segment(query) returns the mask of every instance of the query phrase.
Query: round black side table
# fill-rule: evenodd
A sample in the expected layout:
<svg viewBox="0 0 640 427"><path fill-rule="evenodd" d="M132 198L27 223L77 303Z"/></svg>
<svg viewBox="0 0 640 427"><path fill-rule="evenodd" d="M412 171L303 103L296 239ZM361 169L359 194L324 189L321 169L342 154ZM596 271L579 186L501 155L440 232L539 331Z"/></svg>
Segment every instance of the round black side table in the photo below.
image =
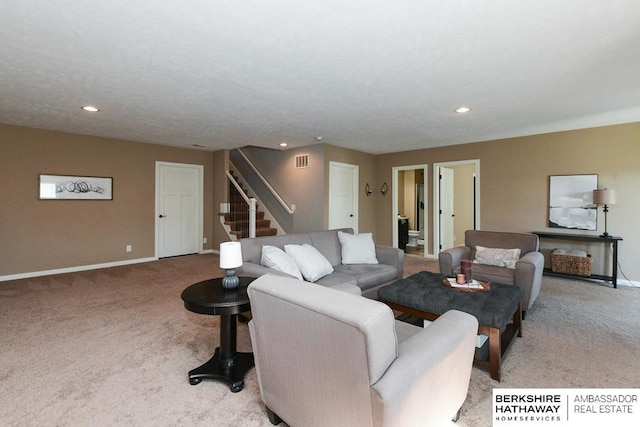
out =
<svg viewBox="0 0 640 427"><path fill-rule="evenodd" d="M195 313L220 316L220 345L216 349L211 359L201 366L189 371L189 381L192 386L198 384L204 379L213 379L222 381L228 384L232 392L240 392L244 386L244 377L247 371L254 366L254 358L252 353L236 352L237 330L237 316L241 313L250 311L250 304L247 292L247 286L255 279L248 277L240 277L240 283L237 289L229 290L222 288L222 278L216 278L196 283L184 289L181 295L185 308Z"/></svg>

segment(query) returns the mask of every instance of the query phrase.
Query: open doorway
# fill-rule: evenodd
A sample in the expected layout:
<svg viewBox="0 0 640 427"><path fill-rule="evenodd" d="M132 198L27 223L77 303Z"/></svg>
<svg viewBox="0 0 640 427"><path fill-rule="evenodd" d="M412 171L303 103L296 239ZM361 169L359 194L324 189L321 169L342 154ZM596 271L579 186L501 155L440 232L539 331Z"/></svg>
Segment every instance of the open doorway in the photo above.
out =
<svg viewBox="0 0 640 427"><path fill-rule="evenodd" d="M425 178L428 166L423 164L397 167L392 168L392 193L393 197L392 206L392 213L393 245L405 251L405 253L418 254L425 257L427 253L425 242L428 238L426 223L426 212L427 206L425 194Z"/></svg>
<svg viewBox="0 0 640 427"><path fill-rule="evenodd" d="M438 163L434 164L434 195L433 214L434 236L433 243L435 255L446 249L464 244L464 231L471 229L478 229L480 224L479 193L480 163L478 159L474 160Z"/></svg>

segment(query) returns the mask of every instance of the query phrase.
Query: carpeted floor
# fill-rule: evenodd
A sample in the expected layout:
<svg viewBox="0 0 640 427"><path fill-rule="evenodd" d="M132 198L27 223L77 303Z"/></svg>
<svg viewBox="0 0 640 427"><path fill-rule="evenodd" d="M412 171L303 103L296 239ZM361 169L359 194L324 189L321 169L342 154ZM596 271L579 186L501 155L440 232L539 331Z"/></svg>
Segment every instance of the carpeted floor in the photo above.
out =
<svg viewBox="0 0 640 427"><path fill-rule="evenodd" d="M0 283L0 318L2 329L0 344L0 419L3 426L112 426L116 425L145 426L205 425L210 426L270 426L259 395L255 370L248 372L243 392L231 393L226 385L213 381L206 381L196 386L188 385L187 372L210 358L218 340L218 317L193 314L183 307L179 293L190 284L220 274L217 255L194 255L129 266ZM493 381L485 371L473 368L469 394L457 425L461 427L491 426L491 400L493 387L637 387L640 382L640 289L622 286L617 289L589 282L545 277L540 297L527 314L522 338L517 339L504 360L501 383ZM437 262L414 256L406 256L405 276L421 270L437 271ZM238 349L250 352L250 341L246 324L240 324L238 330Z"/></svg>

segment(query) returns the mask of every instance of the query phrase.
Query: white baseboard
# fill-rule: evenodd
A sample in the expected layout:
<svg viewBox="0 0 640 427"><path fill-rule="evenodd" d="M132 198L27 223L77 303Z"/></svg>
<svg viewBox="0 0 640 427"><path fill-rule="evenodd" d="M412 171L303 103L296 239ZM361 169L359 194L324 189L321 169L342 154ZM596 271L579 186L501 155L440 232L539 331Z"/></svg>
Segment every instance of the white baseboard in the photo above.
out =
<svg viewBox="0 0 640 427"><path fill-rule="evenodd" d="M127 265L147 262L159 260L155 257L148 258L144 258L128 260L97 264L79 266L57 269L32 272L0 276L0 282L5 281L22 279L43 276L91 270L105 268Z"/></svg>
<svg viewBox="0 0 640 427"><path fill-rule="evenodd" d="M622 280L618 279L617 284L618 287L623 286L640 287L640 282L636 281L634 281Z"/></svg>

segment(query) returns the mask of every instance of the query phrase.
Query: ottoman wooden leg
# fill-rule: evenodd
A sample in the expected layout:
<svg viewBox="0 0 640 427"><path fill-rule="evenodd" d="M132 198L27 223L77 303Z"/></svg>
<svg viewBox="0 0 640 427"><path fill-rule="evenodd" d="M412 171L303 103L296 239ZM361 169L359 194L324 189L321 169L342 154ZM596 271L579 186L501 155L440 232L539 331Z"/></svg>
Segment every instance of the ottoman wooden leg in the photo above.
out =
<svg viewBox="0 0 640 427"><path fill-rule="evenodd" d="M496 328L489 328L489 370L491 378L497 381L500 381L500 364L502 352L501 349L501 342L500 329Z"/></svg>
<svg viewBox="0 0 640 427"><path fill-rule="evenodd" d="M521 303L519 303L517 308L513 316L513 323L515 327L517 330L517 335L518 337L522 337L522 321L524 318L524 313L526 313L521 310Z"/></svg>

